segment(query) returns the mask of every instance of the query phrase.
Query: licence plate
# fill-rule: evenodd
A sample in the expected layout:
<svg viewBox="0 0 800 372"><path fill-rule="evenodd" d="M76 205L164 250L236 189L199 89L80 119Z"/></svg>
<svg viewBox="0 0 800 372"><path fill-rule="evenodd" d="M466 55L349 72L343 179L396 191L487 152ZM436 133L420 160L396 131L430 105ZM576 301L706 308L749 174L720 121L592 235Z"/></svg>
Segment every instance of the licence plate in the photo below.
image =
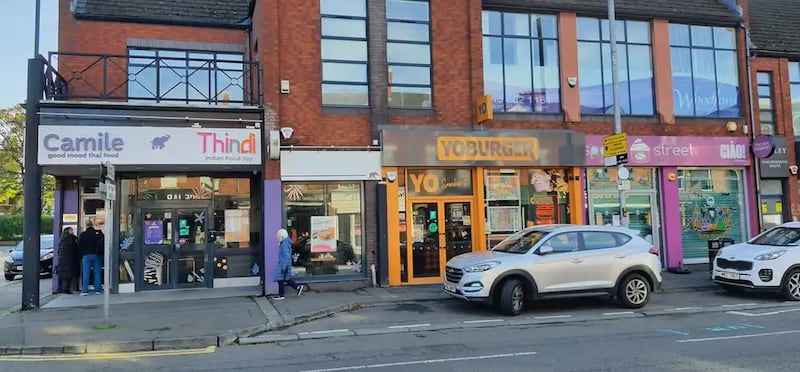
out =
<svg viewBox="0 0 800 372"><path fill-rule="evenodd" d="M15 270L22 270L22 266L18 266L20 265L16 266L15 265Z"/></svg>
<svg viewBox="0 0 800 372"><path fill-rule="evenodd" d="M456 286L452 284L448 283L444 283L444 287L445 291L454 292L456 292Z"/></svg>
<svg viewBox="0 0 800 372"><path fill-rule="evenodd" d="M738 280L740 279L740 275L739 273L729 272L721 272L720 275L722 278L734 280Z"/></svg>

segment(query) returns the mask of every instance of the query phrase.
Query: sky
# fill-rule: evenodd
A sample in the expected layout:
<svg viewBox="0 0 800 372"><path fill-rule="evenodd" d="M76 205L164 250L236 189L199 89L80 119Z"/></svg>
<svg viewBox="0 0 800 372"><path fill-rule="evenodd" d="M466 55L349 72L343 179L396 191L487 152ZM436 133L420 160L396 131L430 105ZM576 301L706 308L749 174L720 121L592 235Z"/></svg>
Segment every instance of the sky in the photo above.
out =
<svg viewBox="0 0 800 372"><path fill-rule="evenodd" d="M1 0L0 5L0 50L3 54L0 58L0 108L7 108L22 102L26 99L27 77L27 60L33 56L35 23L35 0ZM39 53L47 57L48 52L57 50L58 14L58 0L41 0L41 20Z"/></svg>

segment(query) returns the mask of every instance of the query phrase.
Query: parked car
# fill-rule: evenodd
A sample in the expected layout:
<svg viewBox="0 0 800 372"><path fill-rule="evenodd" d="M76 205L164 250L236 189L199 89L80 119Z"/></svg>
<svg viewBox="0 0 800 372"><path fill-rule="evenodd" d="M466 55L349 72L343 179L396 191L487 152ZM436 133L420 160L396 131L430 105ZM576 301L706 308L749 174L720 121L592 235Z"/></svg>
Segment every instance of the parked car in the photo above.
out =
<svg viewBox="0 0 800 372"><path fill-rule="evenodd" d="M489 304L507 315L519 315L530 300L560 296L610 294L625 306L631 308L640 308L646 305L650 299L653 291L661 285L661 267L658 248L639 236L637 231L622 227L574 225L540 225L517 232L501 242L490 251L469 253L453 257L446 265L444 289L447 294L471 302L481 302Z"/></svg>
<svg viewBox="0 0 800 372"><path fill-rule="evenodd" d="M13 281L16 275L22 275L24 241L20 241L13 249L9 250L9 254L4 263L4 276L7 281ZM53 265L54 243L54 236L50 234L40 236L40 264L39 275L48 276L52 275Z"/></svg>
<svg viewBox="0 0 800 372"><path fill-rule="evenodd" d="M744 292L748 290L772 291L781 294L786 300L795 301L800 301L800 222L790 222L772 228L743 243L735 244L723 247L713 259L713 281L729 292Z"/></svg>

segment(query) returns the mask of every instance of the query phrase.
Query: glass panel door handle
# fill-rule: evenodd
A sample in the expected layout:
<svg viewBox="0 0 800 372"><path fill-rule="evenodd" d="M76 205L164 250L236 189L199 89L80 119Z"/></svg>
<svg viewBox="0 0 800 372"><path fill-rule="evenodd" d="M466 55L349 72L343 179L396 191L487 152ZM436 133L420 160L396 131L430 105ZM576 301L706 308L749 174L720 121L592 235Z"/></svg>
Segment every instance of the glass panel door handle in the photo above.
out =
<svg viewBox="0 0 800 372"><path fill-rule="evenodd" d="M573 263L582 263L582 260L578 259L574 259L570 261Z"/></svg>
<svg viewBox="0 0 800 372"><path fill-rule="evenodd" d="M174 251L177 252L179 252L181 247L180 243L175 243L174 247Z"/></svg>

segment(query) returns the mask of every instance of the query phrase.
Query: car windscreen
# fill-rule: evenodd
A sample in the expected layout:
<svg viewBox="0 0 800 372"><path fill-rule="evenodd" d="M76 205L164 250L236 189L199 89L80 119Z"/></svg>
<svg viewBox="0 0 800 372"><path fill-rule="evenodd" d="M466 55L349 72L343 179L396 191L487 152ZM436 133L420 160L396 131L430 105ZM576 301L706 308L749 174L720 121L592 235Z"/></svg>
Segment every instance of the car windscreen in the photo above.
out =
<svg viewBox="0 0 800 372"><path fill-rule="evenodd" d="M44 236L40 238L40 248L41 250L46 249L53 249L54 247L54 237L52 236ZM24 247L24 241L20 241L14 248L15 251L23 251Z"/></svg>
<svg viewBox="0 0 800 372"><path fill-rule="evenodd" d="M520 254L525 253L543 238L550 233L546 231L535 231L528 232L524 234L515 234L501 242L492 249L494 251L509 253L516 253Z"/></svg>
<svg viewBox="0 0 800 372"><path fill-rule="evenodd" d="M796 228L782 227L775 227L754 238L749 241L750 244L774 246L797 246L800 242L800 229Z"/></svg>

